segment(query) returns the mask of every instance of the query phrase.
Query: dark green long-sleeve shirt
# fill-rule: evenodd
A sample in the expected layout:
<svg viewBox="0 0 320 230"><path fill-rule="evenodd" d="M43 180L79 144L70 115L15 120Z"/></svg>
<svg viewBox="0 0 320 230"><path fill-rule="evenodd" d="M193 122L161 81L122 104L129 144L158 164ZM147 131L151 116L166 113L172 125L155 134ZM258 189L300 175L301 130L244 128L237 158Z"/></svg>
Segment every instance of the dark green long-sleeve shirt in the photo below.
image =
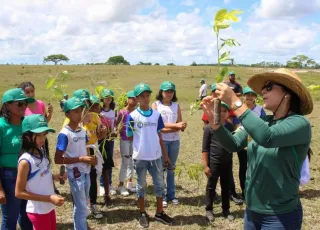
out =
<svg viewBox="0 0 320 230"><path fill-rule="evenodd" d="M245 189L247 208L252 211L259 213L273 215L285 213L292 211L297 207L299 200L298 192L301 166L305 158L311 142L311 127L309 121L303 116L294 114L289 116L284 119L277 120L270 124L255 115L249 109L238 118L244 127L233 135L222 126L216 131L216 136L224 148L229 151L234 152L241 150L247 145L248 135L252 138L248 145L248 168ZM296 155L293 149L294 148L297 154Z"/></svg>

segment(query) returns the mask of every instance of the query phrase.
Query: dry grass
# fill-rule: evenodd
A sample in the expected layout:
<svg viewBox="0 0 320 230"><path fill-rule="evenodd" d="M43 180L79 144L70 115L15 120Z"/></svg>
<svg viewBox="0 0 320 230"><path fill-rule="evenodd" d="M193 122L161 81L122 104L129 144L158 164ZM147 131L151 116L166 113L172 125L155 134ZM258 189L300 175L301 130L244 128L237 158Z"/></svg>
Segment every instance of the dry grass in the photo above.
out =
<svg viewBox="0 0 320 230"><path fill-rule="evenodd" d="M202 128L201 111L192 116L188 115L188 104L197 98L200 78L207 78L209 83L213 83L216 72L216 67L178 67L156 66L149 67L141 66L11 66L0 66L0 74L2 81L0 92L13 87L23 81L31 81L35 84L37 98L44 99L48 93L44 87L46 78L62 70L68 70L73 77L71 81L67 82L69 96L77 88L86 88L92 92L97 85L112 86L116 85L126 90L132 89L134 85L142 81L148 83L154 91L154 96L161 82L165 80L172 80L177 85L177 94L183 110L183 119L188 121L188 127L185 132L181 134L181 148L178 163L188 165L194 163L201 163L201 150ZM166 211L170 215L174 217L174 225L171 229L209 229L213 228L228 229L242 229L245 206L236 206L231 202L231 211L236 217L235 222L228 222L221 215L221 204L215 206L216 221L209 225L204 216L204 195L206 180L205 175L201 178L199 187L197 181L190 181L185 169L177 180L177 196L182 204L175 206L169 205ZM311 171L312 181L304 188L305 194L302 198L304 213L304 220L303 229L320 229L320 220L316 217L320 210L320 192L319 188L320 168L320 159L318 155L320 147L316 140L320 138L319 130L320 124L317 120L320 110L320 104L316 102L314 111L309 117L313 127L313 141L312 146L314 153L311 162ZM138 228L137 222L138 212L136 197L132 195L124 199L118 195L112 198L114 207L103 211L104 217L100 222L89 217L89 224L100 229L134 229ZM73 229L72 204L69 193L69 187L67 183L63 186L58 185L59 189L66 198L65 205L57 209L57 217L58 229ZM51 101L54 107L54 116L50 125L58 131L60 130L65 116L59 109L58 101ZM248 77L255 73L264 71L263 69L245 68L232 68L240 77L239 81L244 85ZM156 208L151 180L148 178L147 212L153 217ZM319 84L320 74L312 71L312 73L298 73L303 79L304 85ZM120 165L119 152L119 142L115 143L115 162L116 166L113 171L114 186L117 184ZM238 160L235 153L234 162L234 173L238 189L239 189L238 176ZM55 151L56 136L52 134L49 138L51 154ZM151 220L150 229L166 229L167 227ZM53 171L58 173L58 166L53 165ZM100 197L97 202L103 202Z"/></svg>

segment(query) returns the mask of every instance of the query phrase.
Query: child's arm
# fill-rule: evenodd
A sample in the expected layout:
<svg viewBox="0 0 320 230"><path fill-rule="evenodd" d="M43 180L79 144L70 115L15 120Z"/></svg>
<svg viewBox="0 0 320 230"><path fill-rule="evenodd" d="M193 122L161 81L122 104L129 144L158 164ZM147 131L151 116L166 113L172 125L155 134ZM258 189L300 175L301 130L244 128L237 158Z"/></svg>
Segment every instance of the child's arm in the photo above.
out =
<svg viewBox="0 0 320 230"><path fill-rule="evenodd" d="M204 129L203 137L202 148L202 160L204 167L204 172L206 176L212 176L212 174L209 165L209 154L210 150L211 134L211 130L210 126L207 125Z"/></svg>
<svg viewBox="0 0 320 230"><path fill-rule="evenodd" d="M164 159L164 163L165 167L166 167L171 164L170 160L168 156L168 154L165 147L164 148L164 143L160 132L157 134L159 135L159 139L162 152Z"/></svg>
<svg viewBox="0 0 320 230"><path fill-rule="evenodd" d="M27 178L30 170L29 163L25 160L21 160L19 163L18 168L18 172L15 190L15 196L20 199L47 202L51 203L57 206L60 206L64 204L64 198L60 196L55 194L49 195L41 195L29 192L25 190L27 182Z"/></svg>
<svg viewBox="0 0 320 230"><path fill-rule="evenodd" d="M130 115L129 113L126 123L126 135L130 141L133 141L134 123L134 120L133 119Z"/></svg>

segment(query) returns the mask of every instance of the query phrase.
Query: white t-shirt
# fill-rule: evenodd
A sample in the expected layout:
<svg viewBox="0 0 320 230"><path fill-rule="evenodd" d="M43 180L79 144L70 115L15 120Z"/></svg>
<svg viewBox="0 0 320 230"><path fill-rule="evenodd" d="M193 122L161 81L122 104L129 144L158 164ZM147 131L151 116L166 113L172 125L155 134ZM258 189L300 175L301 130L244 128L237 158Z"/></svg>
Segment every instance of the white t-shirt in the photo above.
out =
<svg viewBox="0 0 320 230"><path fill-rule="evenodd" d="M148 111L143 111L138 108L129 114L127 122L127 137L133 137L133 159L138 160L143 160L150 161L158 159L162 156L162 154L158 132L165 127L161 116L159 112L150 108Z"/></svg>
<svg viewBox="0 0 320 230"><path fill-rule="evenodd" d="M302 166L301 169L300 186L304 186L305 185L309 182L310 178L309 161L308 155L307 155L305 160L304 161Z"/></svg>
<svg viewBox="0 0 320 230"><path fill-rule="evenodd" d="M203 96L207 96L207 84L204 84L200 87L199 92L199 97Z"/></svg>
<svg viewBox="0 0 320 230"><path fill-rule="evenodd" d="M114 127L114 126L116 118L116 112L117 111L113 110L110 109L109 111L101 110L100 114L103 116L107 117L108 118L112 121L111 124L111 128L113 131Z"/></svg>
<svg viewBox="0 0 320 230"><path fill-rule="evenodd" d="M170 106L165 105L160 101L156 101L155 103L157 107L157 111L160 113L164 123L176 123L178 119L178 104L174 102L172 102ZM162 136L163 140L168 141L175 141L180 140L180 138L179 131L175 132L167 133L162 133Z"/></svg>
<svg viewBox="0 0 320 230"><path fill-rule="evenodd" d="M30 170L28 176L26 187L26 191L36 194L43 195L53 195L54 193L52 174L50 169L49 160L45 156L42 160L28 153L24 153L19 159L18 162L24 160L28 162ZM26 210L26 212L30 213L41 214L46 214L52 211L56 207L52 203L39 201L28 200Z"/></svg>
<svg viewBox="0 0 320 230"><path fill-rule="evenodd" d="M86 147L86 142L87 144L88 138L86 132L83 128L79 129L76 131L71 130L68 126L65 126L60 132L58 136L58 140L57 142L56 149L65 152L65 157L73 158L76 157L86 156L88 155ZM72 169L75 167L78 167L79 171L83 173L89 173L91 165L85 163L79 162L80 163L68 164L66 166L67 168Z"/></svg>

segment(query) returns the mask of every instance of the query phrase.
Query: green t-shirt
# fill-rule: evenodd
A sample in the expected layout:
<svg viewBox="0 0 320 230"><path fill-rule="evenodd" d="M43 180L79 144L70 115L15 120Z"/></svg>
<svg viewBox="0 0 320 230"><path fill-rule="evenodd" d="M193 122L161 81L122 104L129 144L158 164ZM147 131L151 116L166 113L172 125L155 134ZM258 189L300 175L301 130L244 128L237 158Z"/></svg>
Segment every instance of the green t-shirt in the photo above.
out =
<svg viewBox="0 0 320 230"><path fill-rule="evenodd" d="M0 120L0 167L4 167L17 168L18 160L18 156L21 149L21 139L22 125L15 125L9 124L5 118L1 117Z"/></svg>
<svg viewBox="0 0 320 230"><path fill-rule="evenodd" d="M241 150L247 145L248 135L252 138L248 145L248 167L245 190L247 209L258 213L274 215L286 213L294 210L297 206L299 202L298 192L301 166L305 158L311 142L311 127L309 122L305 117L295 114L289 116L284 119L277 120L270 123L261 119L253 114L250 110L247 110L239 119L244 128L232 135L222 125L216 132L217 136L223 147L229 151L235 152Z"/></svg>

